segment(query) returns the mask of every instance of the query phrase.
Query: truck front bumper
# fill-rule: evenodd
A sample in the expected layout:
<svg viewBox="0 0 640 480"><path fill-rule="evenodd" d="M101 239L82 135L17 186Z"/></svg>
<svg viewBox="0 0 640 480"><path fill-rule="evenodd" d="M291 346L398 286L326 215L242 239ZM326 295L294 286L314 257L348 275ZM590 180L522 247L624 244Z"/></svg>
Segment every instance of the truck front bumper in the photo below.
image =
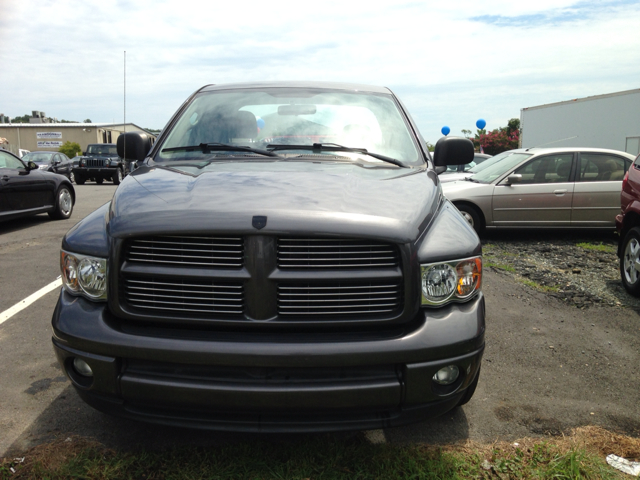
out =
<svg viewBox="0 0 640 480"><path fill-rule="evenodd" d="M96 178L111 179L116 172L116 167L104 167L102 168L73 168L73 172L76 177L87 178Z"/></svg>
<svg viewBox="0 0 640 480"><path fill-rule="evenodd" d="M385 332L277 333L217 332L176 330L130 325L113 316L104 303L95 303L62 291L52 319L54 348L59 361L81 397L93 407L104 412L143 421L205 429L258 432L351 430L384 428L414 422L441 414L456 406L477 377L484 348L484 299L482 295L467 303L420 310L410 328L400 327ZM446 388L432 381L437 371L451 365L457 366L461 375ZM73 362L85 361L93 373L83 376Z"/></svg>

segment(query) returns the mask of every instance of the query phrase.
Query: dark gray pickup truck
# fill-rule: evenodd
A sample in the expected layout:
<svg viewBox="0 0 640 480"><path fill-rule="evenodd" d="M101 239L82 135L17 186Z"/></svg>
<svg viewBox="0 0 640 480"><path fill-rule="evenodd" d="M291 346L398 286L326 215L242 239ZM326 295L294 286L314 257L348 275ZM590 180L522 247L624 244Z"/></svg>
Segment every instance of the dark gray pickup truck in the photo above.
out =
<svg viewBox="0 0 640 480"><path fill-rule="evenodd" d="M432 159L411 117L394 94L386 88L350 84L302 82L206 86L192 95L172 118L154 145L144 132L130 132L118 138L118 152L139 165L121 184L110 202L77 224L63 239L61 257L63 286L53 317L53 344L57 357L80 396L98 410L134 419L197 428L256 432L348 430L382 428L426 419L467 403L477 387L484 345L485 320L480 239L460 213L443 195L436 171L473 160L473 144L462 138L441 138Z"/></svg>

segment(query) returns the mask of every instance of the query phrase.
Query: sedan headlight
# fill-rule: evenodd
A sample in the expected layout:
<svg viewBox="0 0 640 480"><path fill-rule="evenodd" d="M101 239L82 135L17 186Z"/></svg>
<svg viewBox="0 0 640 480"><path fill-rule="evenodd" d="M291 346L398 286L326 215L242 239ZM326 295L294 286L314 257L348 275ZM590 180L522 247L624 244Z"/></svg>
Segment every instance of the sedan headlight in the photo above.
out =
<svg viewBox="0 0 640 480"><path fill-rule="evenodd" d="M107 300L107 263L106 259L77 254L73 254L62 250L60 259L63 285L66 291L74 295L82 295L92 300Z"/></svg>
<svg viewBox="0 0 640 480"><path fill-rule="evenodd" d="M480 256L471 258L439 263L421 265L422 306L439 306L454 301L460 302L468 300L480 290L482 275L482 260Z"/></svg>
<svg viewBox="0 0 640 480"><path fill-rule="evenodd" d="M38 170L39 169L45 170L49 168L49 165L47 164L39 164L38 166Z"/></svg>

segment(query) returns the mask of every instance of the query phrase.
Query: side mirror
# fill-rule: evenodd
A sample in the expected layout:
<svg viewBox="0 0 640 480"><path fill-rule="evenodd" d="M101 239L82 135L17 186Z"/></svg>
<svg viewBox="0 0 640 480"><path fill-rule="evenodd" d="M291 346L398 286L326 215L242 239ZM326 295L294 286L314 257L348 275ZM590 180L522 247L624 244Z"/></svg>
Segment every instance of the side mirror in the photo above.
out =
<svg viewBox="0 0 640 480"><path fill-rule="evenodd" d="M441 166L467 164L474 160L474 149L473 142L468 139L460 137L442 137L436 144L434 152L434 165L437 167Z"/></svg>
<svg viewBox="0 0 640 480"><path fill-rule="evenodd" d="M522 175L520 174L512 174L507 177L507 184L510 185L516 183L521 183L522 179Z"/></svg>
<svg viewBox="0 0 640 480"><path fill-rule="evenodd" d="M39 168L37 164L34 164L36 163L32 161L28 161L27 164L27 170L29 171L33 170L37 170Z"/></svg>
<svg viewBox="0 0 640 480"><path fill-rule="evenodd" d="M436 166L435 169L435 171L438 175L447 171L447 167L445 166Z"/></svg>
<svg viewBox="0 0 640 480"><path fill-rule="evenodd" d="M125 160L134 161L143 161L146 157L152 146L151 138L146 133L138 131L124 133L117 138L117 150L118 156Z"/></svg>

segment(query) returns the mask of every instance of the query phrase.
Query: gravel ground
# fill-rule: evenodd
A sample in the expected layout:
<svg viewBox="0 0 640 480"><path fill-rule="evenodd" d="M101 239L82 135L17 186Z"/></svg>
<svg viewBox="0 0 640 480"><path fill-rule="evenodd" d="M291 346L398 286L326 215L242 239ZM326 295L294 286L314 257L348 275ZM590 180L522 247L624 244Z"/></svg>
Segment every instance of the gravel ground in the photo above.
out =
<svg viewBox="0 0 640 480"><path fill-rule="evenodd" d="M494 231L486 232L482 237L484 261L485 268L510 273L515 280L582 309L604 305L628 308L640 311L640 299L629 295L621 284L617 252L618 236L614 231L594 231L512 230Z"/></svg>

